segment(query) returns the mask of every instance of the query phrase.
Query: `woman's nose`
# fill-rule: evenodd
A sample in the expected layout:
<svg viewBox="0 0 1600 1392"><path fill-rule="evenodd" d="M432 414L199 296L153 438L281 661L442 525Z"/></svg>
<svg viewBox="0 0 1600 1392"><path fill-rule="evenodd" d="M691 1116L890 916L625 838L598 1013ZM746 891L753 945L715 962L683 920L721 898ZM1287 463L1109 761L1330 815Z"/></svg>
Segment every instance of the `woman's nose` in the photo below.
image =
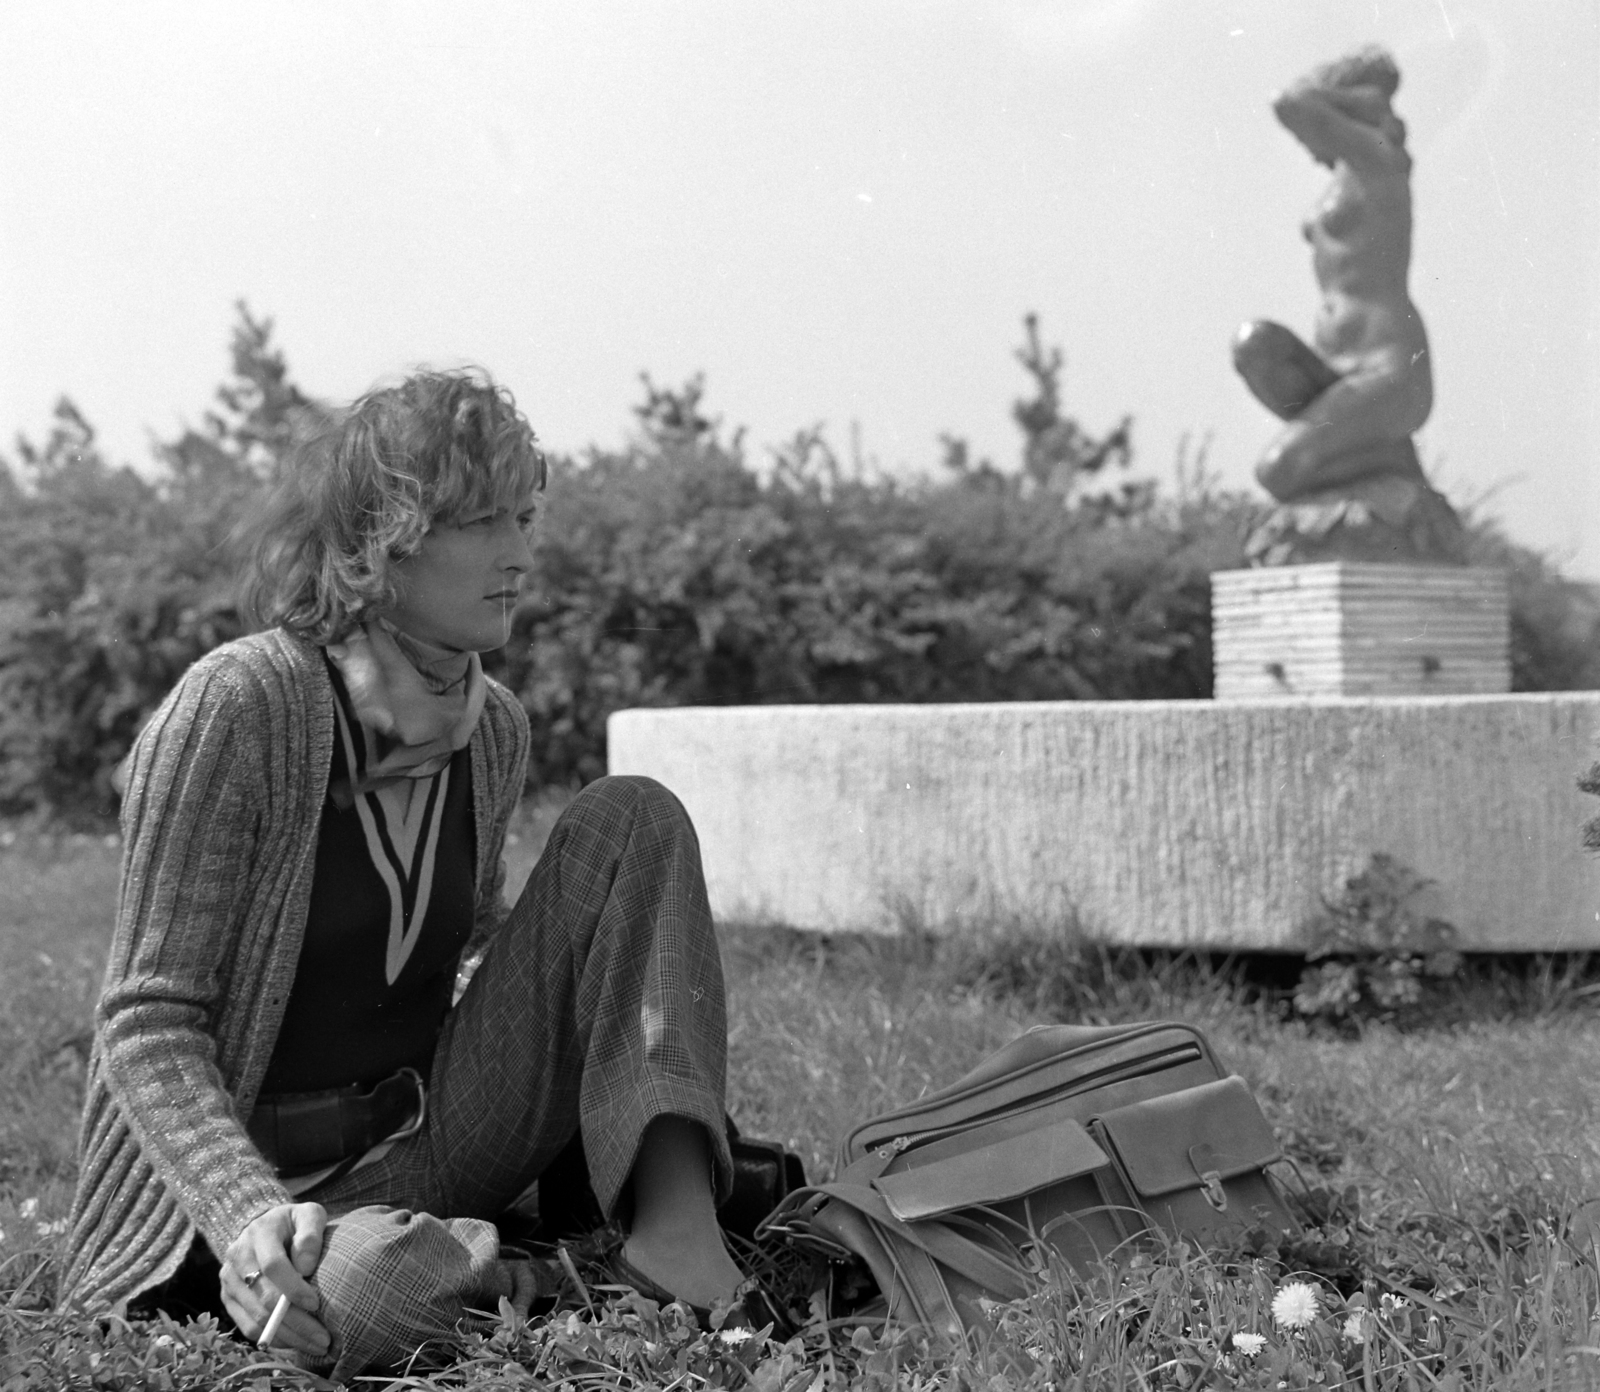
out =
<svg viewBox="0 0 1600 1392"><path fill-rule="evenodd" d="M530 569L532 564L532 539L513 519L508 529L508 534L499 558L502 568L520 574Z"/></svg>

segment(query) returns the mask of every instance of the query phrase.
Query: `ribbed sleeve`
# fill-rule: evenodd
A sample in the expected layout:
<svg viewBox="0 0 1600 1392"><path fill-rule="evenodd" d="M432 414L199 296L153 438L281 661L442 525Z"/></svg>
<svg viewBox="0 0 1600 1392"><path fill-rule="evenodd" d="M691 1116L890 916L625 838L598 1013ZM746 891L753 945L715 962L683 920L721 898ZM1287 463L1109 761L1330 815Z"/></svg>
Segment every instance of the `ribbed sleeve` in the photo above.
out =
<svg viewBox="0 0 1600 1392"><path fill-rule="evenodd" d="M214 1032L229 964L254 905L250 891L260 832L259 791L267 782L259 743L240 734L266 713L251 710L250 691L236 670L219 663L191 675L144 730L130 777L118 922L96 1017L104 1078L127 1120L143 1159L217 1252L223 1250L250 1218L289 1196L245 1134L218 1064L218 1042Z"/></svg>

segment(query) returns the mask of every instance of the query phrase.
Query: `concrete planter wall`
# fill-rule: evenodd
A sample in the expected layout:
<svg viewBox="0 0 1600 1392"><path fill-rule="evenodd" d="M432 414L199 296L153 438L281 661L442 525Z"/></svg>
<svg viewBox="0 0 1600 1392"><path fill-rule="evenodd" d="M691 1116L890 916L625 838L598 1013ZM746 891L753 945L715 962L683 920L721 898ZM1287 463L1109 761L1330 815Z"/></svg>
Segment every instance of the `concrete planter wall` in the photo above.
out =
<svg viewBox="0 0 1600 1392"><path fill-rule="evenodd" d="M1301 924L1376 852L1387 852L1438 883L1429 911L1455 924L1467 948L1564 950L1600 947L1600 861L1581 850L1581 823L1600 809L1573 781L1596 758L1600 692L1562 694L1283 702L1014 703L977 705L702 708L621 711L609 721L610 770L656 776L681 796L700 832L713 909L720 917L822 930L892 931L909 919L933 927L1015 916L1046 929L1072 914L1109 942L1155 946L1295 950Z"/></svg>

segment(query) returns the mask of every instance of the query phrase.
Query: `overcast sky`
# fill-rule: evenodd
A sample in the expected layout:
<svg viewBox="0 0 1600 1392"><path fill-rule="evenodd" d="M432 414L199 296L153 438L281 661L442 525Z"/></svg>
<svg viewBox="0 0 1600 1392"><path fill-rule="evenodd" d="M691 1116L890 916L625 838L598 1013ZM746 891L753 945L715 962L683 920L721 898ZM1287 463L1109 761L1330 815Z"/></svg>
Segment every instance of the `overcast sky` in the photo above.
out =
<svg viewBox="0 0 1600 1392"><path fill-rule="evenodd" d="M1419 442L1439 485L1457 502L1483 498L1517 539L1557 551L1575 574L1600 578L1600 0L839 0L639 0L185 3L6 0L0 17L0 440L43 432L56 396L71 394L119 461L147 462L149 441L199 417L223 373L234 300L273 317L298 381L315 396L347 397L407 365L479 361L510 385L548 445L570 450L622 440L642 369L668 382L705 370L711 409L763 447L820 420L843 450L856 422L866 453L893 471L931 468L945 430L1009 465L1018 457L1009 404L1026 384L1011 356L1028 310L1067 351L1067 407L1091 431L1132 413L1140 469L1169 476L1180 437L1212 435L1211 464L1241 487L1275 424L1231 372L1227 343L1242 319L1272 316L1307 334L1316 296L1299 224L1327 178L1270 115L1270 95L1309 67L1368 41L1389 46L1404 74L1397 100L1416 162L1413 291L1433 339L1438 404Z"/></svg>

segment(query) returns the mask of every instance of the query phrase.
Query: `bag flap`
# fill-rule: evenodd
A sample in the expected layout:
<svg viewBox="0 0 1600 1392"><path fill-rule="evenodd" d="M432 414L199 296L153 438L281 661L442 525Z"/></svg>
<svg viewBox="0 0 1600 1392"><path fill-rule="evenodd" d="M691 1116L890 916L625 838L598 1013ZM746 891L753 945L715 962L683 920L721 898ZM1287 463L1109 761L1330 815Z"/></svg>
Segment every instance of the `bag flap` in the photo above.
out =
<svg viewBox="0 0 1600 1392"><path fill-rule="evenodd" d="M1098 1072L1129 1066L1187 1047L1222 1069L1204 1036L1192 1026L1177 1022L1154 1022L1127 1026L1046 1025L1034 1027L990 1055L960 1079L905 1106L859 1123L846 1137L840 1149L841 1166L852 1163L871 1150L899 1136L962 1125L1079 1081L1091 1081Z"/></svg>
<svg viewBox="0 0 1600 1392"><path fill-rule="evenodd" d="M1260 1169L1282 1157L1276 1137L1244 1080L1238 1075L1143 1101L1101 1115L1097 1123L1135 1191L1143 1198L1155 1197L1201 1184L1209 1173L1222 1180Z"/></svg>
<svg viewBox="0 0 1600 1392"><path fill-rule="evenodd" d="M879 1176L871 1182L896 1218L906 1223L939 1216L961 1209L1004 1202L1108 1164L1109 1158L1078 1121L1065 1119L917 1167Z"/></svg>

